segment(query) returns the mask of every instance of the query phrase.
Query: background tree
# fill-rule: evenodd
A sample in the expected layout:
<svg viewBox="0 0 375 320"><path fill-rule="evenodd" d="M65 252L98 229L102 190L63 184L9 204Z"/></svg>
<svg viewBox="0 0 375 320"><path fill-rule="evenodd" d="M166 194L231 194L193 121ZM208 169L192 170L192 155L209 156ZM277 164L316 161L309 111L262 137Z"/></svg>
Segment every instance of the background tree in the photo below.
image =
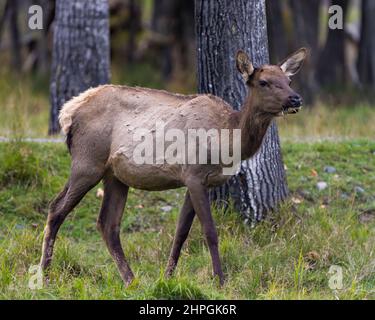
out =
<svg viewBox="0 0 375 320"><path fill-rule="evenodd" d="M346 78L345 55L345 29L332 29L328 28L328 33L325 45L320 54L317 66L317 78L320 84L324 86L332 84L343 84ZM330 4L333 5L339 5L343 11L343 20L344 26L349 0L332 0Z"/></svg>
<svg viewBox="0 0 375 320"><path fill-rule="evenodd" d="M13 69L18 72L21 70L21 63L22 61L21 56L21 52L20 35L18 22L19 2L21 0L7 0L5 3L2 17L0 19L0 43L5 24L8 22L9 26L10 37L11 47L11 61Z"/></svg>
<svg viewBox="0 0 375 320"><path fill-rule="evenodd" d="M362 0L362 14L361 33L359 49L358 64L358 71L360 80L362 85L370 87L375 88L375 18L375 1L367 0Z"/></svg>
<svg viewBox="0 0 375 320"><path fill-rule="evenodd" d="M286 2L284 1L266 0L267 29L268 33L269 53L271 62L276 63L274 62L280 61L285 58L288 52L288 47L287 34L283 17L284 13L284 6Z"/></svg>
<svg viewBox="0 0 375 320"><path fill-rule="evenodd" d="M244 83L235 66L235 56L238 49L243 49L249 54L255 67L268 62L268 48L266 22L265 2L257 0L196 0L196 24L198 63L198 80L199 92L210 93L221 97L238 110L241 106L247 91ZM240 172L221 188L216 188L210 192L211 201L219 203L226 203L230 195L234 201L235 207L248 219L259 220L264 212L276 206L287 194L287 188L277 128L274 122L270 128L257 155L253 158L242 163Z"/></svg>
<svg viewBox="0 0 375 320"><path fill-rule="evenodd" d="M102 84L108 83L110 78L110 58L109 25L108 4L107 0L56 0L56 16L54 30L53 46L52 69L50 88L51 107L50 118L49 133L54 134L59 132L58 115L60 109L64 102L83 91L89 88Z"/></svg>
<svg viewBox="0 0 375 320"><path fill-rule="evenodd" d="M293 20L292 31L292 37L293 49L304 46L309 48L310 54L301 71L295 78L294 80L297 84L298 90L303 97L305 102L310 105L314 102L314 98L318 88L315 71L318 57L319 23L319 17L321 1L317 0L299 1L301 0L290 0L291 15Z"/></svg>
<svg viewBox="0 0 375 320"><path fill-rule="evenodd" d="M185 70L195 64L195 40L194 17L194 1L159 0L154 2L151 25L152 32L153 36L151 40L156 48L158 48L161 64L162 74L164 79L169 79L181 70Z"/></svg>

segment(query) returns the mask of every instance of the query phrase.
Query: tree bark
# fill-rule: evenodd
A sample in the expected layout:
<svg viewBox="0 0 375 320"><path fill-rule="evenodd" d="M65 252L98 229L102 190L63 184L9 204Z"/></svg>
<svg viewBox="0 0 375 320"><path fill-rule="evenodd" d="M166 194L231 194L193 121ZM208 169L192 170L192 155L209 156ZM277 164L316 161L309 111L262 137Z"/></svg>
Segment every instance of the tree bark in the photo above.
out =
<svg viewBox="0 0 375 320"><path fill-rule="evenodd" d="M108 83L110 78L110 54L109 31L109 22L108 5L107 0L56 0L56 13L53 45L52 70L50 89L51 107L49 133L54 134L59 132L58 116L61 106L72 97L89 88Z"/></svg>
<svg viewBox="0 0 375 320"><path fill-rule="evenodd" d="M295 76L294 80L297 84L298 90L304 99L305 103L311 105L314 101L314 96L318 89L318 86L316 80L315 70L318 58L316 53L318 52L319 20L319 13L321 1L319 0L309 0L305 1L297 0L291 0L290 4L293 20L294 46L293 50L303 46L309 48L310 54L303 68L299 74Z"/></svg>
<svg viewBox="0 0 375 320"><path fill-rule="evenodd" d="M328 29L328 33L325 45L319 57L319 60L317 66L317 78L320 84L324 86L335 84L339 84L340 85L344 84L347 74L345 65L345 33L344 29ZM343 9L343 13L344 25L345 23L345 19L348 6L348 0L332 0L330 5L339 5Z"/></svg>
<svg viewBox="0 0 375 320"><path fill-rule="evenodd" d="M375 88L375 23L375 1L367 0L362 0L362 16L361 35L359 47L358 66L358 70L359 78L361 82L362 86Z"/></svg>
<svg viewBox="0 0 375 320"><path fill-rule="evenodd" d="M264 0L196 0L196 22L199 93L211 93L222 98L238 110L242 105L247 90L243 81L235 66L235 56L238 49L243 49L249 54L255 66L259 66L268 62L268 50L265 5ZM272 123L266 135L260 150L252 159L242 162L240 172L232 178L224 186L210 190L210 199L217 204L225 206L231 196L235 207L248 220L254 222L261 219L266 211L275 208L277 204L287 196L287 187L278 134L276 123Z"/></svg>

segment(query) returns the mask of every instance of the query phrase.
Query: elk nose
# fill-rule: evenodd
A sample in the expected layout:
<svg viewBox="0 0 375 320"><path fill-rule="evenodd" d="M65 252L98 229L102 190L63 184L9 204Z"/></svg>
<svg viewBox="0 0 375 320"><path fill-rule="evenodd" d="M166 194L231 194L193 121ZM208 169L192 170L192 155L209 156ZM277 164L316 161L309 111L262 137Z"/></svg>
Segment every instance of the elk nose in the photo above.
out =
<svg viewBox="0 0 375 320"><path fill-rule="evenodd" d="M291 107L296 108L300 107L302 103L302 99L299 95L295 94L297 95L293 95L289 96L289 100Z"/></svg>

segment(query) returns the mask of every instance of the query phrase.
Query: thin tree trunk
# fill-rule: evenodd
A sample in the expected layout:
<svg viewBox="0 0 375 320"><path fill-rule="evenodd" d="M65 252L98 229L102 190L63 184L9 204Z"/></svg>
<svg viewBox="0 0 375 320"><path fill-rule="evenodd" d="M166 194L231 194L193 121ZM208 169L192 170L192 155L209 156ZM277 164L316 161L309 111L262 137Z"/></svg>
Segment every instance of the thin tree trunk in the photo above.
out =
<svg viewBox="0 0 375 320"><path fill-rule="evenodd" d="M1 42L2 35L3 33L4 27L9 16L10 6L10 1L12 0L7 0L5 3L2 15L0 19L0 44Z"/></svg>
<svg viewBox="0 0 375 320"><path fill-rule="evenodd" d="M155 38L153 40L159 49L161 56L161 66L164 79L168 80L182 70L190 70L192 66L195 66L195 39L194 16L194 1L191 0L187 1L159 0L154 2L152 22L152 29L155 34Z"/></svg>
<svg viewBox="0 0 375 320"><path fill-rule="evenodd" d="M51 82L50 86L51 106L49 133L54 134L59 132L58 115L60 109L64 102L90 87L94 87L103 84L108 83L110 78L110 54L109 31L109 17L107 0L56 0L56 16L54 33Z"/></svg>
<svg viewBox="0 0 375 320"><path fill-rule="evenodd" d="M358 71L360 80L362 85L370 87L375 88L375 18L375 1L371 0L362 0L362 18L361 35L359 48L358 65Z"/></svg>
<svg viewBox="0 0 375 320"><path fill-rule="evenodd" d="M39 0L41 7L42 5L44 15L42 36L38 40L38 71L42 74L47 74L50 63L50 53L48 49L48 39L49 39L48 35L50 27L53 21L54 14L55 8L55 1L47 0Z"/></svg>
<svg viewBox="0 0 375 320"><path fill-rule="evenodd" d="M174 14L174 6L175 4L173 0L159 0L154 2L153 13L152 17L151 26L152 30L155 34L158 40L158 46L160 47L161 57L161 66L163 78L166 80L169 79L172 72L172 51L173 31L175 27Z"/></svg>
<svg viewBox="0 0 375 320"><path fill-rule="evenodd" d="M21 53L20 36L18 24L18 0L12 0L9 4L9 21L10 27L11 47L12 57L11 59L13 68L18 71L22 70L21 69Z"/></svg>
<svg viewBox="0 0 375 320"><path fill-rule="evenodd" d="M317 78L320 84L324 86L335 84L344 84L347 74L345 64L345 33L344 29L328 29L328 34L325 45L319 57L319 60L317 66ZM348 0L332 0L330 5L339 5L343 9L343 13L344 25L345 23L345 18L348 6Z"/></svg>
<svg viewBox="0 0 375 320"><path fill-rule="evenodd" d="M175 51L173 67L174 74L181 70L186 71L196 67L196 52L195 43L194 6L194 1L182 1L176 3L175 8L175 15L177 20L176 27L174 34L174 42Z"/></svg>
<svg viewBox="0 0 375 320"><path fill-rule="evenodd" d="M198 71L199 91L203 93L211 93L221 97L238 110L241 106L246 94L245 85L235 66L235 56L238 49L243 49L249 53L255 66L259 66L268 62L268 50L265 5L264 0L196 0L196 23L198 62ZM233 200L235 207L249 220L253 221L260 220L265 212L273 208L287 196L287 188L277 128L274 122L267 133L260 150L252 159L242 162L241 171L222 187L211 190L210 195L211 201L221 204L226 204L230 196Z"/></svg>
<svg viewBox="0 0 375 320"><path fill-rule="evenodd" d="M276 63L282 61L287 55L287 39L286 32L283 19L283 2L278 0L266 0L267 27L268 33L268 37L270 58L271 62Z"/></svg>
<svg viewBox="0 0 375 320"><path fill-rule="evenodd" d="M314 96L318 89L318 86L316 80L315 72L317 60L319 29L319 13L321 1L319 0L309 0L305 1L297 0L290 0L290 6L292 13L293 20L294 46L293 50L303 46L309 48L310 52L308 60L304 63L304 67L298 75L294 79L298 86L298 90L303 96L305 103L310 104L314 103Z"/></svg>
<svg viewBox="0 0 375 320"><path fill-rule="evenodd" d="M127 50L127 62L129 63L133 63L135 58L135 53L137 49L137 44L136 40L137 34L141 29L141 10L139 4L137 4L135 0L129 0L128 11L129 9L129 17L128 22L129 20L128 33L128 38L126 52Z"/></svg>

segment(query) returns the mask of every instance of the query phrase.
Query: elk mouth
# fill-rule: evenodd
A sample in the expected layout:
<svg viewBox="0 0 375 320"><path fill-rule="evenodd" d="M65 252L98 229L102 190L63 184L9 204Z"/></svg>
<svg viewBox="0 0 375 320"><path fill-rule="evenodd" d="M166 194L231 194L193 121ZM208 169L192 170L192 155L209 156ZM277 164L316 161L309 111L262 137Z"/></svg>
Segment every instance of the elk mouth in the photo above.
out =
<svg viewBox="0 0 375 320"><path fill-rule="evenodd" d="M279 116L283 116L289 114L295 114L299 112L302 108L302 105L301 105L297 107L293 107L285 106L285 104L282 108L282 110L276 115Z"/></svg>

